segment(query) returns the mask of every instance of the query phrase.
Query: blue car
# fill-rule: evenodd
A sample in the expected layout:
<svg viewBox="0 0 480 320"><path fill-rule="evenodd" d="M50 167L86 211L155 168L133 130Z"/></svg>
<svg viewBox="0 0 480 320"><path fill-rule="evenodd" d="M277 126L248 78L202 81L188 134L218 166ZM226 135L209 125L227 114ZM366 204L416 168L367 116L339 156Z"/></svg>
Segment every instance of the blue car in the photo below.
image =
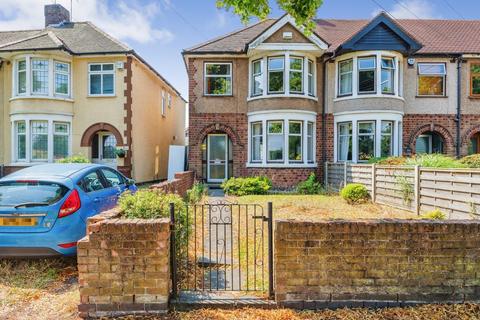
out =
<svg viewBox="0 0 480 320"><path fill-rule="evenodd" d="M72 255L76 253L77 241L85 236L87 218L114 207L120 195L127 190L135 192L137 188L132 180L125 177L117 171L109 167L95 164L46 164L33 166L16 172L0 179L0 257L7 257L18 256L22 257L35 256Z"/></svg>

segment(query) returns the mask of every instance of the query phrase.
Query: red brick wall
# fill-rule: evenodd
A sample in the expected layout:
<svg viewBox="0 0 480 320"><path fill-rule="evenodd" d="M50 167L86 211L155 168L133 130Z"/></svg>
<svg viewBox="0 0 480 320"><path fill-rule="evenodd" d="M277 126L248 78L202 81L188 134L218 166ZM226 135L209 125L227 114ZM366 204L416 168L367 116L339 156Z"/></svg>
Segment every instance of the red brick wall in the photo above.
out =
<svg viewBox="0 0 480 320"><path fill-rule="evenodd" d="M195 178L195 173L192 171L188 171L184 172L176 173L173 180L166 181L150 186L151 189L159 189L167 193L175 193L181 196L185 196L188 190L193 186Z"/></svg>
<svg viewBox="0 0 480 320"><path fill-rule="evenodd" d="M480 295L480 222L471 221L449 221L441 222L413 220L353 221L337 221L307 222L291 221L277 221L275 231L274 262L275 290L276 300L281 306L299 308L334 308L342 306L355 307L372 307L402 305L411 303L479 301Z"/></svg>
<svg viewBox="0 0 480 320"><path fill-rule="evenodd" d="M125 315L126 314L152 314L165 313L168 309L168 299L170 291L170 271L169 267L170 225L169 219L154 219L150 220L132 219L121 219L115 218L119 213L116 209L94 217L88 224L87 236L78 242L78 264L80 297L79 314L82 318Z"/></svg>

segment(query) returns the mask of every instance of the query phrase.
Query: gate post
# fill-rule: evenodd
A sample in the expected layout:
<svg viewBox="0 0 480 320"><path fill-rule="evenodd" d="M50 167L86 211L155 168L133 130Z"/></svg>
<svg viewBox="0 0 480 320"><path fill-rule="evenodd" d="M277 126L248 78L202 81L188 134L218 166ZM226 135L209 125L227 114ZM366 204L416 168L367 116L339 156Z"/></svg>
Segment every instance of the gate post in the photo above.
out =
<svg viewBox="0 0 480 320"><path fill-rule="evenodd" d="M175 237L176 233L175 222L175 207L174 203L170 203L170 262L172 287L171 298L176 300L177 296L177 290L176 267L176 252L175 248L176 246Z"/></svg>
<svg viewBox="0 0 480 320"><path fill-rule="evenodd" d="M274 299L274 277L273 270L274 272L273 263L273 259L274 261L273 254L273 206L272 202L268 202L268 241L269 251L268 255L269 271L269 297L270 299Z"/></svg>

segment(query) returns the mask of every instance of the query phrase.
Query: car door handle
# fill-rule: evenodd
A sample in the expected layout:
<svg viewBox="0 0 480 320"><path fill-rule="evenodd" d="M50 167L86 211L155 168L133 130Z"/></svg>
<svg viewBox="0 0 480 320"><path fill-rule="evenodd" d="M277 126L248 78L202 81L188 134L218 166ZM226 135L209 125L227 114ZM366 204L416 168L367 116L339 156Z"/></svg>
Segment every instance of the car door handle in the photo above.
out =
<svg viewBox="0 0 480 320"><path fill-rule="evenodd" d="M98 203L99 201L100 203L102 199L100 198L94 198L93 202Z"/></svg>

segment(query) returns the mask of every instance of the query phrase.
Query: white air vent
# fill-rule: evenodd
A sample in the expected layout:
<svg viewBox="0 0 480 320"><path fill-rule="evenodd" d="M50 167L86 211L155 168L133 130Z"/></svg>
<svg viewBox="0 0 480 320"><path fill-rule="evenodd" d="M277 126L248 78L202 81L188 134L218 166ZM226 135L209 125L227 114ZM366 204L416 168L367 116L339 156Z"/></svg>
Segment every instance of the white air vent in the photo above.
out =
<svg viewBox="0 0 480 320"><path fill-rule="evenodd" d="M283 32L283 39L285 40L289 40L293 39L293 33L291 32Z"/></svg>
<svg viewBox="0 0 480 320"><path fill-rule="evenodd" d="M124 62L120 61L118 62L116 62L116 68L119 69L124 69Z"/></svg>

